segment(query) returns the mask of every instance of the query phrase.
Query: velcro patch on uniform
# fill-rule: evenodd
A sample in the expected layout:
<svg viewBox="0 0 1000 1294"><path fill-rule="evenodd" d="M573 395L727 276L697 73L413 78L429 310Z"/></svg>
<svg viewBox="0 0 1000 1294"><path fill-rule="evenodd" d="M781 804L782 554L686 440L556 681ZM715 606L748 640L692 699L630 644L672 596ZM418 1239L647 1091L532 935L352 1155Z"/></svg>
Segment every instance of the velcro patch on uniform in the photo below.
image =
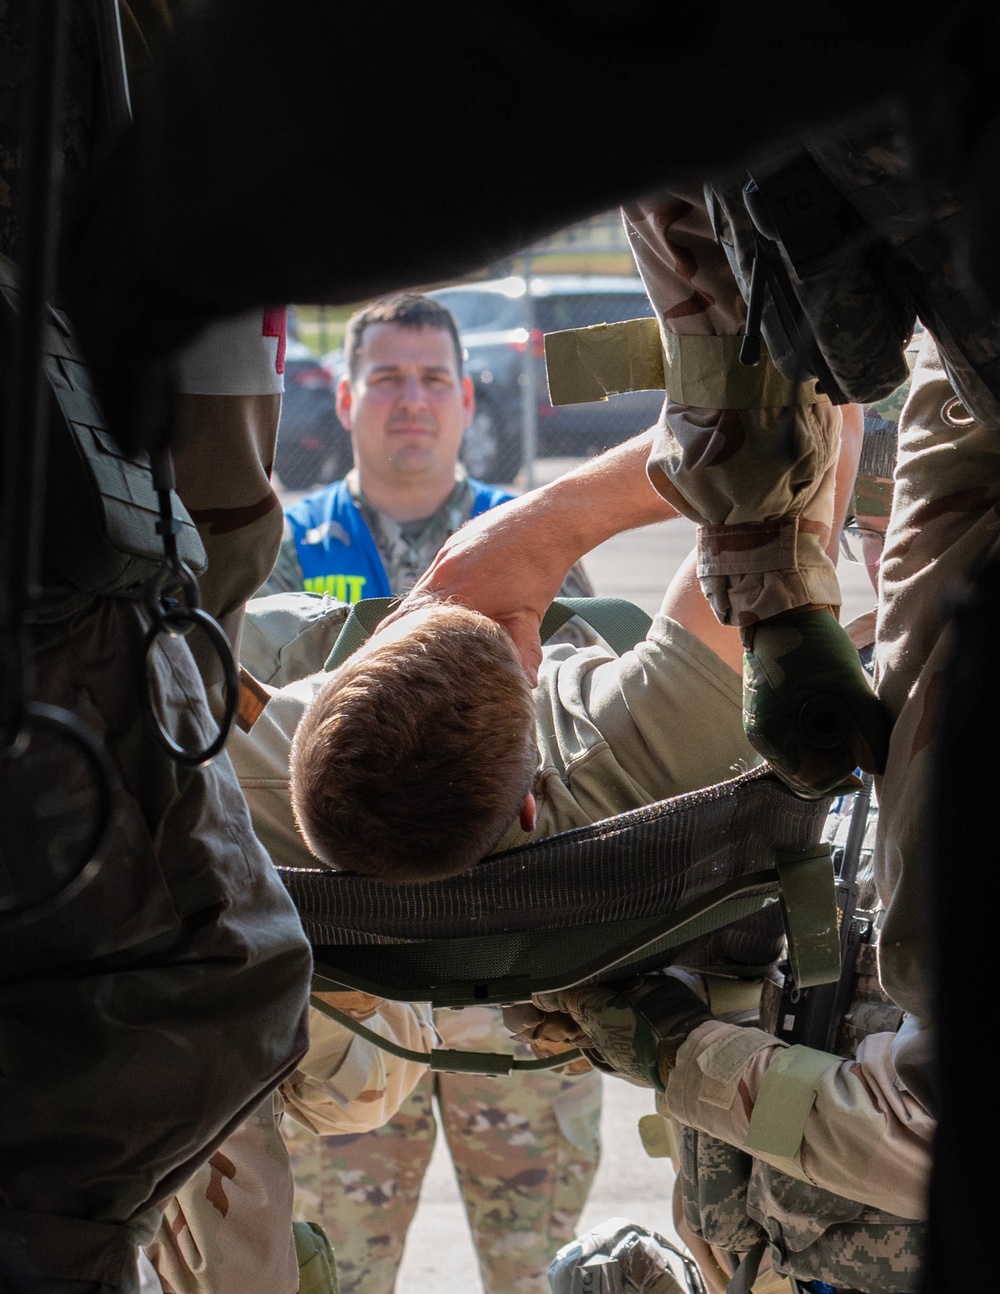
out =
<svg viewBox="0 0 1000 1294"><path fill-rule="evenodd" d="M239 676L239 691L236 720L239 727L243 732L248 733L261 714L271 698L273 692L241 666Z"/></svg>
<svg viewBox="0 0 1000 1294"><path fill-rule="evenodd" d="M699 1099L710 1105L727 1110L731 1107L736 1094L738 1080L748 1060L757 1052L775 1045L774 1037L759 1030L749 1028L731 1032L727 1030L718 1041L710 1044L698 1055L698 1064L705 1078L699 1090Z"/></svg>
<svg viewBox="0 0 1000 1294"><path fill-rule="evenodd" d="M792 1046L775 1056L764 1074L751 1117L745 1142L746 1148L766 1154L772 1163L776 1157L796 1165L806 1120L814 1104L818 1079L830 1067L839 1063L837 1056L801 1046Z"/></svg>
<svg viewBox="0 0 1000 1294"><path fill-rule="evenodd" d="M544 340L546 369L550 401L553 406L607 400L609 395L638 390L662 390L665 384L658 320L651 317L546 333Z"/></svg>

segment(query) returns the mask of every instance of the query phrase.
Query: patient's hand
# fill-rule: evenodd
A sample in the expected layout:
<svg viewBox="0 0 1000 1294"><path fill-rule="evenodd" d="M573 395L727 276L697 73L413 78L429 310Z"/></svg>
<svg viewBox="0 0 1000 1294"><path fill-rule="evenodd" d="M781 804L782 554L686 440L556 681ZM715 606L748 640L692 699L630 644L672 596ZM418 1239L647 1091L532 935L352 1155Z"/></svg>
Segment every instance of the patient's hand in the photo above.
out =
<svg viewBox="0 0 1000 1294"><path fill-rule="evenodd" d="M534 686L543 653L539 633L542 620L578 554L565 551L543 508L532 495L526 495L494 508L471 520L447 540L409 597L432 595L468 606L495 620L510 634L528 677Z"/></svg>

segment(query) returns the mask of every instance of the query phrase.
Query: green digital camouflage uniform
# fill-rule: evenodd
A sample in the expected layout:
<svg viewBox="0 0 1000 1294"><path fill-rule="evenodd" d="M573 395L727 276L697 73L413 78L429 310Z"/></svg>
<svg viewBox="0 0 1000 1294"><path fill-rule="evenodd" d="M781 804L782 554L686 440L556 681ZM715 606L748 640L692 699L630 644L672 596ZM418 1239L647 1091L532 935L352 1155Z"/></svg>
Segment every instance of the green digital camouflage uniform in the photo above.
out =
<svg viewBox="0 0 1000 1294"><path fill-rule="evenodd" d="M503 1079L428 1074L388 1124L367 1134L318 1140L285 1122L297 1190L297 1217L321 1223L334 1244L342 1293L370 1294L391 1291L440 1123L457 1174L486 1290L545 1294L545 1271L552 1254L572 1233L584 1205L599 1159L600 1076L592 1070L585 1074L519 1073ZM376 542L393 594L406 595L445 541L470 517L474 498L463 466L457 464L455 489L439 510L415 534L375 508L363 497L356 468L345 478ZM498 1007L435 1013L435 1021L447 1045L469 1050L512 1050ZM303 578L293 538L286 534L275 568L260 594L303 589ZM581 563L570 571L560 591L563 596L594 595ZM554 635L555 641L584 645L595 640L587 627L574 620Z"/></svg>
<svg viewBox="0 0 1000 1294"><path fill-rule="evenodd" d="M678 1138L681 1197L685 1221L695 1234L728 1253L743 1253L766 1234L773 1240L772 1258L779 1269L816 1276L829 1283L866 1291L896 1291L913 1288L918 1281L926 1230L922 1223L899 1219L796 1180L724 1142L690 1127L681 1127ZM871 1034L896 1032L903 1012L887 997L878 980L876 956L881 912L874 879L874 849L878 818L877 797L872 798L859 860L857 910L873 920L872 941L861 944L854 969L855 981L839 1033L837 1051L842 1056L855 1057L862 1041ZM847 844L854 796L841 796L832 806L822 836L837 849ZM864 615L847 628L859 649L867 654L873 643L874 617ZM762 1028L774 1029L781 1000L774 984L768 980L761 1013ZM670 1107L658 1096L658 1109Z"/></svg>
<svg viewBox="0 0 1000 1294"><path fill-rule="evenodd" d="M295 1065L306 1047L305 1013L312 960L296 913L257 840L227 754L199 768L178 764L153 740L139 705L138 681L149 617L137 598L100 596L68 587L54 571L31 615L32 695L77 715L105 746L115 769L111 826L100 871L68 901L29 923L4 932L2 984L4 1136L0 1156L0 1236L46 1277L46 1289L88 1294L137 1288L136 1246L154 1231L162 1203ZM213 524L253 551L259 538L274 552L280 535L280 511L259 464L274 436L280 399L269 385L260 397L220 396L213 413L198 396L183 396L182 433L192 444L177 456L184 494L198 503L191 483L208 472L214 485L202 492L215 512L202 529L209 562L202 605L231 628L260 577L248 560L219 579ZM14 894L58 889L59 865L93 812L93 793L69 744L39 741L1 766L5 881ZM0 250L17 260L22 248L17 211L23 160L18 133L27 28L23 3L6 0L0 6ZM67 234L90 162L98 73L86 6L73 6L69 37L68 104L64 135L64 230ZM165 637L150 662L151 688L187 748L202 747L216 730L189 642ZM124 5L125 30L135 66L144 56L169 24L169 5ZM19 794L38 815L16 813ZM262 532L245 523L272 513ZM219 472L220 453L232 469Z"/></svg>

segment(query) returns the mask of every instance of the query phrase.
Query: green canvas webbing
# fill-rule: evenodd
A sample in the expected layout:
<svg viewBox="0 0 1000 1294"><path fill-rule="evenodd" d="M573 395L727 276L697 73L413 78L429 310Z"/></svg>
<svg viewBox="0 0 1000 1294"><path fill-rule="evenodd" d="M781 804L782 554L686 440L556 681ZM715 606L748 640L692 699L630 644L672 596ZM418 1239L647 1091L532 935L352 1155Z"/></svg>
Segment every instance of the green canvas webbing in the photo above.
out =
<svg viewBox="0 0 1000 1294"><path fill-rule="evenodd" d="M543 642L575 615L589 623L618 655L629 650L645 637L651 623L649 615L627 600L613 597L561 598L555 598L542 621L539 634ZM392 597L380 597L361 600L354 604L324 665L325 670L332 670L341 664L370 637L379 623L402 600Z"/></svg>
<svg viewBox="0 0 1000 1294"><path fill-rule="evenodd" d="M789 960L807 983L823 983L838 978L839 948L835 923L827 919L828 905L833 902L833 869L827 844L804 850L772 851L773 866L718 882L708 893L655 916L607 919L599 923L523 929L387 943L313 944L317 971L333 990L353 989L398 1001L425 1001L437 1006L491 1005L529 1000L533 993L557 991L656 961L664 952L781 903ZM769 965L742 965L742 974L756 979L765 974ZM568 839L562 849L568 854L587 848L587 843ZM286 881L301 910L303 899L294 881ZM783 887L790 884L794 895L789 903L783 894ZM316 878L336 886L335 874ZM719 965L714 973L732 973L733 967ZM521 849L531 852L539 842Z"/></svg>
<svg viewBox="0 0 1000 1294"><path fill-rule="evenodd" d="M385 1051L400 1058L428 1065L434 1072L468 1073L489 1076L509 1075L513 1072L536 1071L552 1069L580 1058L580 1049L569 1050L556 1056L525 1061L505 1053L494 1053L434 1048L426 1052L408 1048L387 1039L317 996L314 991L339 991L342 986L318 973L314 973L311 1005L319 1012Z"/></svg>

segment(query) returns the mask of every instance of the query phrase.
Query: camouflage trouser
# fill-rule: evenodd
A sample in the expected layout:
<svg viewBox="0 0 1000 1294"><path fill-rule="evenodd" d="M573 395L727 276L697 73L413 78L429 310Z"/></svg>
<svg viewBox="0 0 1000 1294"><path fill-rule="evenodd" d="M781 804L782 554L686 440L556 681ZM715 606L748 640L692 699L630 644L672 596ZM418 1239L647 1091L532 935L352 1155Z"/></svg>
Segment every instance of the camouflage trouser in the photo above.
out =
<svg viewBox="0 0 1000 1294"><path fill-rule="evenodd" d="M773 1283L784 1273L803 1281L818 1279L842 1289L861 1290L869 1294L889 1294L918 1287L925 1234L924 1224L900 1219L794 1179L718 1139L685 1126L681 1131L680 1175L685 1226L732 1259L767 1237ZM761 1294L763 1282L753 1287Z"/></svg>
<svg viewBox="0 0 1000 1294"><path fill-rule="evenodd" d="M293 1188L286 1149L278 1129L282 1100L271 1092L165 1205L163 1220L153 1241L146 1247L165 1294L251 1294L255 1290L271 1294L296 1294L300 1280L291 1218Z"/></svg>
<svg viewBox="0 0 1000 1294"><path fill-rule="evenodd" d="M296 1216L320 1223L333 1242L342 1294L391 1294L440 1120L452 1158L487 1294L547 1294L546 1268L559 1247L574 1236L599 1161L600 1077L596 1070L572 1077L547 1071L494 1078L428 1072L394 1118L380 1130L356 1136L317 1138L286 1121L283 1127L290 1149L297 1190ZM434 1012L444 1045L470 1050L512 1050L513 1044L495 1008Z"/></svg>
<svg viewBox="0 0 1000 1294"><path fill-rule="evenodd" d="M136 1280L136 1242L149 1239L162 1202L303 1056L311 958L296 912L257 841L227 754L198 769L175 764L152 739L138 703L137 678L147 620L140 603L97 597L69 617L34 629L37 698L72 711L107 747L117 772L111 829L101 870L68 901L20 928L3 930L0 972L0 1095L5 1115L0 1158L0 1231L18 1237L30 1262L49 1278L46 1290L131 1291ZM58 889L63 866L95 811L93 789L71 744L39 736L24 755L0 763L0 843L5 891L40 900ZM178 737L194 748L214 728L187 644L167 638L150 664L160 707L173 713Z"/></svg>
<svg viewBox="0 0 1000 1294"><path fill-rule="evenodd" d="M826 552L833 522L836 467L840 448L841 413L825 400L816 400L812 385L798 389L793 405L769 407L720 407L711 394L719 386L718 374L708 370L700 384L686 376L685 389L706 393L698 403L671 398L669 390L657 429L647 471L654 485L687 516L698 523L698 577L720 622L742 626L809 603L840 605L841 597L834 567ZM623 208L635 258L665 337L734 338L745 330L746 307L723 250L715 239L701 189L684 195L667 195Z"/></svg>

